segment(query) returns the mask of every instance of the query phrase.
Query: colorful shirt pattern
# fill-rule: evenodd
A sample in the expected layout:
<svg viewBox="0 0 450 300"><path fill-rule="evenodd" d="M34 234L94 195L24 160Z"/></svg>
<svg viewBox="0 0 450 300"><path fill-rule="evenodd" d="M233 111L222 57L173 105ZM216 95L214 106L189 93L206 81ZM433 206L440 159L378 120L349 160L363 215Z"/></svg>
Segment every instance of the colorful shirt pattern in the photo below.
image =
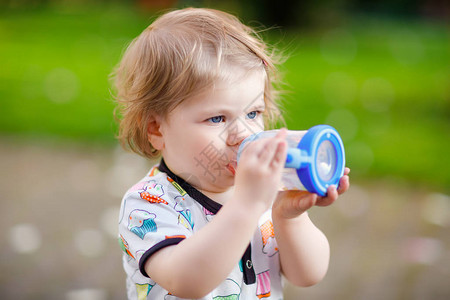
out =
<svg viewBox="0 0 450 300"><path fill-rule="evenodd" d="M174 245L191 236L209 222L220 209L221 205L208 198L169 170L162 160L160 166L152 168L148 175L127 191L122 201L119 219L119 243L123 251L123 263L127 278L127 289L128 299L138 300L147 299L174 300L179 298L172 295L157 284L146 274L144 267L146 260L157 251L165 247ZM219 300L258 299L277 300L282 299L282 286L278 250L269 211L261 217L259 224L260 230L257 230L244 256L225 281L201 300Z"/></svg>

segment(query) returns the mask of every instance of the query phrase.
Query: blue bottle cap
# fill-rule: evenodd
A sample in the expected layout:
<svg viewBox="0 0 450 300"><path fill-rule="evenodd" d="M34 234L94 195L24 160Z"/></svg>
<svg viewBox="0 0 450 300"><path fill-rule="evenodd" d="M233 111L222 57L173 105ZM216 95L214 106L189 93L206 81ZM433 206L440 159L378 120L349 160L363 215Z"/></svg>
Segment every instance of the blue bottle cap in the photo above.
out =
<svg viewBox="0 0 450 300"><path fill-rule="evenodd" d="M338 185L340 179L343 175L345 166L345 153L342 141L337 131L332 127L328 125L318 125L309 129L298 144L297 148L301 150L301 153L306 155L307 157L303 159L300 168L297 168L297 174L304 187L310 192L317 193L318 195L325 196L330 185Z"/></svg>

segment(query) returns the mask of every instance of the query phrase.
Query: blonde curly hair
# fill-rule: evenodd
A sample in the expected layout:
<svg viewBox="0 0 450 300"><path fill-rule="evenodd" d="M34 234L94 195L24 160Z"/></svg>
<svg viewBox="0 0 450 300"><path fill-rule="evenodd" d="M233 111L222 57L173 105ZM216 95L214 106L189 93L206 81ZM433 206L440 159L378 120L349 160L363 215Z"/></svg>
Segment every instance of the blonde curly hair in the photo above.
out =
<svg viewBox="0 0 450 300"><path fill-rule="evenodd" d="M277 81L275 65L279 63L272 52L270 54L267 46L253 29L243 24L235 17L227 13L213 9L187 8L169 12L159 17L136 38L131 43L126 50L120 63L112 74L115 84L115 97L117 104L115 115L119 114L119 129L118 138L124 147L148 158L155 158L161 154L149 143L147 133L150 116L154 114L164 117L181 102L211 87L215 82L231 77L229 66L238 66L247 70L259 68L264 69L266 73L264 96L266 108L264 114L265 126L270 127L278 121L283 121L280 111L275 86Z"/></svg>

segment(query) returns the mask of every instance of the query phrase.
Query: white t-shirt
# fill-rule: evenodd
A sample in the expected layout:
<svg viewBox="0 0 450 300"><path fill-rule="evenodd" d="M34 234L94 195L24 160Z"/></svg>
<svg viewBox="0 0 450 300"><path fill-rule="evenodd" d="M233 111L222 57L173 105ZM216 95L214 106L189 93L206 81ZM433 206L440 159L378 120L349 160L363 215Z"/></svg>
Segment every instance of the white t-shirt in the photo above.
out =
<svg viewBox="0 0 450 300"><path fill-rule="evenodd" d="M119 242L124 252L123 263L127 276L127 287L128 299L161 299L168 300L181 299L172 295L157 284L146 274L144 267L146 260L157 251L165 247L177 244L186 238L190 237L208 223L222 206L206 196L170 171L162 160L159 167L153 167L148 175L127 191L122 201L119 222ZM254 237L239 263L222 283L202 300L262 299L271 299L278 300L283 298L278 248L274 236L273 226L270 212L266 212L259 221L259 230L255 231Z"/></svg>

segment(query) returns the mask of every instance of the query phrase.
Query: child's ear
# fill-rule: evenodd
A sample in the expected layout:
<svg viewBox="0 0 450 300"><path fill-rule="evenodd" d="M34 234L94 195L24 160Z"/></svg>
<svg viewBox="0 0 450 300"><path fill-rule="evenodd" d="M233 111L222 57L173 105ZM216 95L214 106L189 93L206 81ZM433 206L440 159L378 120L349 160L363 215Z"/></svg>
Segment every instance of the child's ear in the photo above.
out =
<svg viewBox="0 0 450 300"><path fill-rule="evenodd" d="M161 132L161 117L156 115L153 115L149 117L147 132L148 140L151 144L156 150L162 150L164 147L164 141L163 136Z"/></svg>

